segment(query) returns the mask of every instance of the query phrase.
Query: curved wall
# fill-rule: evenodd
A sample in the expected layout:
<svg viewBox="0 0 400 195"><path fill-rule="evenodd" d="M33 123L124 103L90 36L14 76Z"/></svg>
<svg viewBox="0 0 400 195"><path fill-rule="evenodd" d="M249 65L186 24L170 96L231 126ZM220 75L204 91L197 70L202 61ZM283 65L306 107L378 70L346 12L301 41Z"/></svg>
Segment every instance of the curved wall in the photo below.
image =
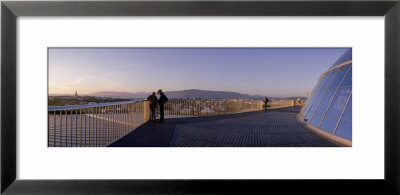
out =
<svg viewBox="0 0 400 195"><path fill-rule="evenodd" d="M299 119L306 123L309 126L318 131L322 132L322 134L337 141L340 140L344 140L348 145L351 144L352 136L352 49L348 49L327 71L322 74L309 97L308 97L305 105L299 114Z"/></svg>

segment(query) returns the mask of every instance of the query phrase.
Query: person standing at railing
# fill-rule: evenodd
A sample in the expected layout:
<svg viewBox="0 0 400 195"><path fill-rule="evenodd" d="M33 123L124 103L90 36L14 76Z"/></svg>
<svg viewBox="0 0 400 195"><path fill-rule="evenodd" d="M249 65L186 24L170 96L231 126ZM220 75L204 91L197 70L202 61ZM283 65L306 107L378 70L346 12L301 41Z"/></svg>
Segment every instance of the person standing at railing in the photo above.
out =
<svg viewBox="0 0 400 195"><path fill-rule="evenodd" d="M164 93L163 93L161 89L159 89L157 93L161 95L160 96L158 103L160 107L160 122L163 122L164 118L164 105L168 100L168 99Z"/></svg>
<svg viewBox="0 0 400 195"><path fill-rule="evenodd" d="M267 106L269 105L267 105L269 101L269 100L265 95L264 102L264 109L267 110Z"/></svg>
<svg viewBox="0 0 400 195"><path fill-rule="evenodd" d="M156 94L154 91L148 98L147 96L147 100L151 101L150 102L150 108L151 114L150 121L155 122L156 120L156 111L155 111L157 106L158 98L157 100Z"/></svg>

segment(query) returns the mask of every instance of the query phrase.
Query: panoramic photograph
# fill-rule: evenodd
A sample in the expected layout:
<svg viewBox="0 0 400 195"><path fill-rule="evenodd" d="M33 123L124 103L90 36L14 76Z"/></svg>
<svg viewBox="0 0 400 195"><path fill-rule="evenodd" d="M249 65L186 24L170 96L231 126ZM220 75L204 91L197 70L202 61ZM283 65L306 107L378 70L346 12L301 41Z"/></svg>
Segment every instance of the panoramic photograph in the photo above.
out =
<svg viewBox="0 0 400 195"><path fill-rule="evenodd" d="M153 48L101 48L49 47L48 52L48 147L352 147L352 48Z"/></svg>

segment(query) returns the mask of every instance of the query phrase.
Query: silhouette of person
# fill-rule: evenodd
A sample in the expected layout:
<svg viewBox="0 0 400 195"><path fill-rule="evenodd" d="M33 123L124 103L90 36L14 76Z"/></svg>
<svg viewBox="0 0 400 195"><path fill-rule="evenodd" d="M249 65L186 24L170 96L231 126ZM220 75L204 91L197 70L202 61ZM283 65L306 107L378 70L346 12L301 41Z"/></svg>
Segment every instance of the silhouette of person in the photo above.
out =
<svg viewBox="0 0 400 195"><path fill-rule="evenodd" d="M265 110L267 110L267 105L269 101L269 100L265 95L264 102L265 103L264 106Z"/></svg>
<svg viewBox="0 0 400 195"><path fill-rule="evenodd" d="M156 121L156 111L155 111L156 109L158 100L155 92L153 92L152 95L151 95L146 99L150 101L150 108L151 114L150 121Z"/></svg>
<svg viewBox="0 0 400 195"><path fill-rule="evenodd" d="M164 105L168 100L168 99L164 93L163 93L161 89L159 89L157 93L161 95L160 96L158 103L160 107L160 122L163 122L164 118Z"/></svg>

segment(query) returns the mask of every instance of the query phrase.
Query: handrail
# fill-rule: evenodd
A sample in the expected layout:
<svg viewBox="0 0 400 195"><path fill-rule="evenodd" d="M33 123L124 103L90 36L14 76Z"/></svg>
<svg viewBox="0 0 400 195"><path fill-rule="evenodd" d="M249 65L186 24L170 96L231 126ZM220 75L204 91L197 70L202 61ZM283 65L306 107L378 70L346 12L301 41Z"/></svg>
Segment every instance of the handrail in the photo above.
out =
<svg viewBox="0 0 400 195"><path fill-rule="evenodd" d="M113 102L101 103L91 104L77 105L59 106L50 106L48 107L48 111L54 111L69 110L85 108L91 108L105 106L109 106L116 105L132 103L141 101L139 100L131 100L133 101L129 101Z"/></svg>

